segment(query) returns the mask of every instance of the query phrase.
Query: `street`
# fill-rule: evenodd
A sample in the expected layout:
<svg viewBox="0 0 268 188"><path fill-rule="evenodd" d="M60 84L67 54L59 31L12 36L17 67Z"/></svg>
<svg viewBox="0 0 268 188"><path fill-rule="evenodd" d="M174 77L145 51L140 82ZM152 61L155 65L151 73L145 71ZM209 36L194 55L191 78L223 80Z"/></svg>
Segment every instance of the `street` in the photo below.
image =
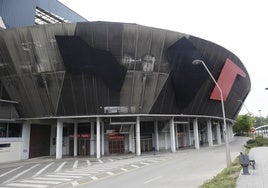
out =
<svg viewBox="0 0 268 188"><path fill-rule="evenodd" d="M180 150L175 153L165 152L154 155L151 153L142 154L142 156L126 155L112 157L108 156L100 159L92 158L72 158L57 160L50 158L33 159L15 163L5 164L0 164L0 187L34 187L38 188L55 187L84 187L105 188L110 186L123 187L155 187L166 187L170 188L175 187L197 187L207 180L211 178L226 167L225 152L225 144L209 147L203 147L199 150L189 149ZM247 138L235 137L235 140L230 143L230 147L232 159L239 155L239 152L242 151Z"/></svg>
<svg viewBox="0 0 268 188"><path fill-rule="evenodd" d="M142 168L137 169L111 178L103 179L100 181L93 181L80 186L78 187L83 188L91 186L95 188L116 187L123 187L134 188L138 187L155 188L160 188L164 187L169 188L182 187L186 188L191 187L195 188L202 184L214 176L226 167L225 152L225 144L209 148L207 147L202 148L199 150L189 149L191 150L183 150L173 154L168 154L171 158L162 162ZM235 139L230 145L231 155L233 160L237 155L238 157L240 151L244 151L243 146L248 138L235 137Z"/></svg>

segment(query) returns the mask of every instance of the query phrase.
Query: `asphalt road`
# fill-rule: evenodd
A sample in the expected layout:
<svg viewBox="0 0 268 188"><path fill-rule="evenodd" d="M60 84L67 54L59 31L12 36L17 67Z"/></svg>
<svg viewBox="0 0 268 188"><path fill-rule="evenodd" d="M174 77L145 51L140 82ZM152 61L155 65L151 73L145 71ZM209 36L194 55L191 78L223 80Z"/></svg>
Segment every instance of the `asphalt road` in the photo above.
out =
<svg viewBox="0 0 268 188"><path fill-rule="evenodd" d="M175 187L194 188L198 187L206 181L210 179L226 167L225 150L225 144L209 147L205 147L198 150L193 149L187 150L182 150L172 154L169 154L169 160L167 160L140 168L135 169L126 173L121 173L111 177L100 179L96 181L91 181L78 186L80 188L92 187L97 188L117 187L140 188L151 188L171 188ZM240 151L244 151L243 146L248 139L240 137L235 137L235 140L230 144L230 148L232 160L239 155Z"/></svg>
<svg viewBox="0 0 268 188"><path fill-rule="evenodd" d="M225 153L225 144L209 147L202 147L199 150L191 149L180 150L175 153L165 152L154 155L151 153L143 153L138 157L134 155L111 156L107 156L100 159L84 157L80 158L64 158L60 160L56 160L52 157L45 157L10 163L0 164L0 187L10 188L11 187L15 188L25 187L46 188L55 187L59 188L74 187L85 188L83 187L105 188L113 186L118 188L123 187L144 187L148 188L153 187L155 188L160 187L170 188L175 187L197 187L207 180L211 178L219 172L226 166ZM230 144L231 155L233 159L240 154L247 139L247 138L236 137Z"/></svg>

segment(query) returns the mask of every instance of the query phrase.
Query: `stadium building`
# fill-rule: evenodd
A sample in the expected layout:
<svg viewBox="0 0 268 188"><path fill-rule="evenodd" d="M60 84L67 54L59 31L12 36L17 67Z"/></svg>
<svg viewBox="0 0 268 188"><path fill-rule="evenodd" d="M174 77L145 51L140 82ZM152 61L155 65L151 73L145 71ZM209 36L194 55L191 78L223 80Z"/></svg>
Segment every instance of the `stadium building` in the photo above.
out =
<svg viewBox="0 0 268 188"><path fill-rule="evenodd" d="M13 0L0 0L0 7L1 24L0 35L0 162L11 161L49 155L54 156L59 159L65 156L93 156L99 158L104 155L131 153L138 155L154 150L175 152L183 148L197 148L222 143L233 138L232 125L242 106L241 100L244 101L248 94L251 86L248 72L238 57L226 49L214 43L187 34L161 29L126 23L98 22L89 22L85 19L56 0L32 0L22 2ZM203 61L222 90L222 99L218 89L203 65L197 65L193 62ZM224 101L227 130L224 129L223 117L221 101Z"/></svg>

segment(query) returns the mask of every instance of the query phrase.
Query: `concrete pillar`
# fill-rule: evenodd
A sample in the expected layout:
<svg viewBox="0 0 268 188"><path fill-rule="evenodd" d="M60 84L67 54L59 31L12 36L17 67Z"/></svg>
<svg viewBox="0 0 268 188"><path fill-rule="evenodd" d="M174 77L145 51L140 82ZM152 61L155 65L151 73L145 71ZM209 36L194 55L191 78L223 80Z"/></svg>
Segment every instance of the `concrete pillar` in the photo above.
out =
<svg viewBox="0 0 268 188"><path fill-rule="evenodd" d="M186 147L187 145L187 139L186 126L187 125L183 124L183 147Z"/></svg>
<svg viewBox="0 0 268 188"><path fill-rule="evenodd" d="M176 123L174 126L175 136L175 140L176 146L175 144L177 150L178 148L179 150L179 145L178 132L178 126Z"/></svg>
<svg viewBox="0 0 268 188"><path fill-rule="evenodd" d="M216 128L217 134L217 143L220 144L222 143L221 137L220 124L218 121Z"/></svg>
<svg viewBox="0 0 268 188"><path fill-rule="evenodd" d="M78 124L76 121L74 124L74 157L78 156L77 155L78 147L77 149L78 141Z"/></svg>
<svg viewBox="0 0 268 188"><path fill-rule="evenodd" d="M101 141L100 136L100 119L98 116L96 119L96 157L99 158L101 157L100 144L100 139Z"/></svg>
<svg viewBox="0 0 268 188"><path fill-rule="evenodd" d="M62 148L63 132L63 122L62 122L59 120L57 120L57 129L56 144L56 159L62 159Z"/></svg>
<svg viewBox="0 0 268 188"><path fill-rule="evenodd" d="M101 122L101 151L102 157L104 154L104 124L105 123Z"/></svg>
<svg viewBox="0 0 268 188"><path fill-rule="evenodd" d="M158 127L158 121L154 121L154 126L155 140L155 148L158 152L159 150L159 142Z"/></svg>
<svg viewBox="0 0 268 188"><path fill-rule="evenodd" d="M192 145L191 138L190 124L187 124L186 127L186 135L187 145L185 146L191 146Z"/></svg>
<svg viewBox="0 0 268 188"><path fill-rule="evenodd" d="M212 126L210 118L208 121L207 119L207 136L208 144L209 146L213 146L212 133Z"/></svg>
<svg viewBox="0 0 268 188"><path fill-rule="evenodd" d="M94 126L94 122L91 122L90 127L91 125L90 134L90 155L93 156L95 152L95 132L94 134L95 131Z"/></svg>
<svg viewBox="0 0 268 188"><path fill-rule="evenodd" d="M198 125L198 121L196 117L193 121L193 127L194 133L195 145L195 149L199 149L200 147L199 138Z"/></svg>
<svg viewBox="0 0 268 188"><path fill-rule="evenodd" d="M134 148L133 146L133 142L134 136L133 138L134 129L134 125L131 125L129 132L129 152L133 152Z"/></svg>
<svg viewBox="0 0 268 188"><path fill-rule="evenodd" d="M139 156L141 155L141 150L140 135L140 118L141 117L137 116L136 123L136 155Z"/></svg>
<svg viewBox="0 0 268 188"><path fill-rule="evenodd" d="M26 121L26 122L23 123L22 132L22 149L21 153L22 151L21 159L29 159L29 155L30 141L30 137L31 127L30 123Z"/></svg>
<svg viewBox="0 0 268 188"><path fill-rule="evenodd" d="M173 116L171 120L170 121L170 125L169 123L170 127L170 138L171 152L176 152L176 148L175 133L174 122L174 118Z"/></svg>

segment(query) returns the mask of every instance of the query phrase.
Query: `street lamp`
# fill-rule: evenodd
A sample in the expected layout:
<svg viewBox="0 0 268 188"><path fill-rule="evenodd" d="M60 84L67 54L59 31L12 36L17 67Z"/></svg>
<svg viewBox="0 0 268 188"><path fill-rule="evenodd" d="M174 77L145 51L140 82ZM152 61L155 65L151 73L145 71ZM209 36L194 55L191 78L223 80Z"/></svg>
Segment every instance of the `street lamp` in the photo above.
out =
<svg viewBox="0 0 268 188"><path fill-rule="evenodd" d="M202 64L215 84L218 89L219 90L221 99L222 113L224 125L224 130L223 130L225 135L225 139L226 153L226 162L228 168L231 164L231 158L229 144L229 140L227 132L226 120L225 113L224 105L223 94L221 89L217 82L211 73L206 65L203 60L197 59L192 62L193 65L198 65Z"/></svg>

